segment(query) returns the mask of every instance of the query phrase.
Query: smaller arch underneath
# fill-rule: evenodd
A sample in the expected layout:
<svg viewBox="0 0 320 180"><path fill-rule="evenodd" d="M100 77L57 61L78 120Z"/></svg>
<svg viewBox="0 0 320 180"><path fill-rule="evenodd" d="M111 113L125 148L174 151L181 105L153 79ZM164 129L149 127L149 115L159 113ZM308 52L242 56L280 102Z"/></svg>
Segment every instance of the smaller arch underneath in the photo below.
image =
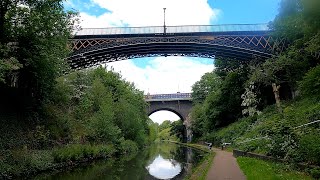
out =
<svg viewBox="0 0 320 180"><path fill-rule="evenodd" d="M160 109L156 109L152 111L148 112L148 116L149 116L154 113L160 111L168 111L173 113L177 115L180 119L180 120L184 121L185 119L186 118L182 116L181 113L180 113L173 109L169 108L158 108Z"/></svg>

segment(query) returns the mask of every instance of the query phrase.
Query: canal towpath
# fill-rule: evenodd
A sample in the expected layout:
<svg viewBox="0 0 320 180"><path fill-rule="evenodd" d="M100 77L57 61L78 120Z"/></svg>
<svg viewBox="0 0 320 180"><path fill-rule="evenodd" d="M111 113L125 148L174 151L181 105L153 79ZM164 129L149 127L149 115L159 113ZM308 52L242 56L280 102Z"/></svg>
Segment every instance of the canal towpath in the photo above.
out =
<svg viewBox="0 0 320 180"><path fill-rule="evenodd" d="M231 152L223 151L219 149L215 148L212 149L216 153L214 158L212 167L209 170L206 179L209 180L227 180L225 179L232 180L245 180L246 176L244 174L241 170L236 160L236 159Z"/></svg>

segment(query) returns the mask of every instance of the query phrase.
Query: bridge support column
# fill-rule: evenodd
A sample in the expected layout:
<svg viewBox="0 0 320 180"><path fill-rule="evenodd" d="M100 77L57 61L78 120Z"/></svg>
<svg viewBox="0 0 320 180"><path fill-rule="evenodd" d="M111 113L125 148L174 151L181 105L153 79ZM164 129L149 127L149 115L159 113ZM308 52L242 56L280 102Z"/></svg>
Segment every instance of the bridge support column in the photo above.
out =
<svg viewBox="0 0 320 180"><path fill-rule="evenodd" d="M185 125L186 131L187 142L191 142L192 140L192 135L193 137L191 126L191 113L189 113L187 117L186 117L184 122L182 123Z"/></svg>

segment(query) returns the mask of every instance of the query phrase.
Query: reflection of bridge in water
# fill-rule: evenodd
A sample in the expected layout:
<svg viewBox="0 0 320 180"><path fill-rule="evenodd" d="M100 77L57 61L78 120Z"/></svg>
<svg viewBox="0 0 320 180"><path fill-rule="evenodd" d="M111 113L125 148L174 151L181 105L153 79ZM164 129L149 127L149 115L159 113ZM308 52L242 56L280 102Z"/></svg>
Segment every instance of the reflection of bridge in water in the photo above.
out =
<svg viewBox="0 0 320 180"><path fill-rule="evenodd" d="M272 38L271 31L266 24L238 24L234 25L204 25L182 26L165 26L137 27L93 28L83 29L77 32L75 36L71 39L73 52L67 60L73 69L79 69L93 66L98 64L136 58L162 56L182 56L208 58L227 58L243 60L260 59L270 58L275 52L280 51L284 46L283 40Z"/></svg>

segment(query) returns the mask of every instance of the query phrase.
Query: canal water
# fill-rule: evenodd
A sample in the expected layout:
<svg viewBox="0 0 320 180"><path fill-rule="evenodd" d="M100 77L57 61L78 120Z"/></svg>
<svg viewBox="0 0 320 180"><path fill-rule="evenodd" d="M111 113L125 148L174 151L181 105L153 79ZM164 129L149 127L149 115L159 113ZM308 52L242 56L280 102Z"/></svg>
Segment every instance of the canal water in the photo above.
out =
<svg viewBox="0 0 320 180"><path fill-rule="evenodd" d="M92 163L83 167L79 167L75 169L54 174L45 174L39 175L34 179L40 180L44 179L79 180L96 180L100 179L113 180L142 180L165 179L172 179L179 180L184 178L187 174L191 172L193 166L197 165L205 155L205 152L187 147L182 146L171 143L160 143L153 145L134 155L124 157L115 159L109 159Z"/></svg>

